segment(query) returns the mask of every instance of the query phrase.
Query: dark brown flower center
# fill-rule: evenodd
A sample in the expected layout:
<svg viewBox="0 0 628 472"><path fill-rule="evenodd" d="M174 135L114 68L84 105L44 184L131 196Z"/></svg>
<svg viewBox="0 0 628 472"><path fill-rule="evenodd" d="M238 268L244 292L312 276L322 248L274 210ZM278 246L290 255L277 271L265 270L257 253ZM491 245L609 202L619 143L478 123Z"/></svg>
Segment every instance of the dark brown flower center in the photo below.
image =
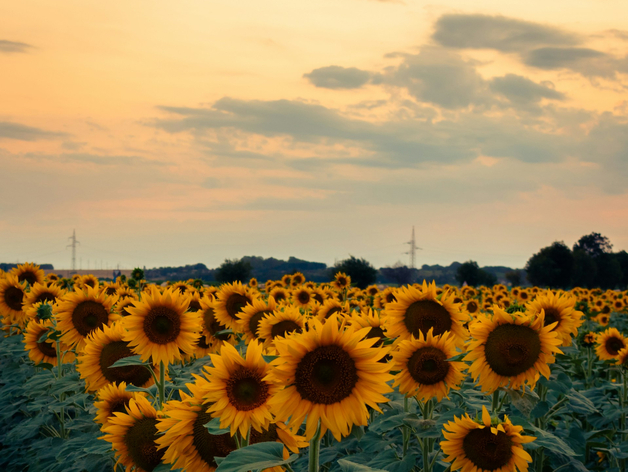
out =
<svg viewBox="0 0 628 472"><path fill-rule="evenodd" d="M191 300L189 304L188 311L192 312L196 312L201 310L202 308L200 303L196 300Z"/></svg>
<svg viewBox="0 0 628 472"><path fill-rule="evenodd" d="M250 298L244 295L238 293L230 294L225 303L226 310L228 314L231 318L236 320L240 318L237 316L245 306L251 302Z"/></svg>
<svg viewBox="0 0 628 472"><path fill-rule="evenodd" d="M432 300L420 300L411 304L406 310L404 320L407 330L417 338L422 334L427 335L430 329L433 328L433 335L436 336L450 330L452 325L451 314L439 303Z"/></svg>
<svg viewBox="0 0 628 472"><path fill-rule="evenodd" d="M24 293L22 289L14 286L10 286L5 289L4 294L4 300L6 304L10 308L15 311L22 311L22 304L24 296Z"/></svg>
<svg viewBox="0 0 628 472"><path fill-rule="evenodd" d="M273 296L276 301L286 300L286 293L282 290L278 290Z"/></svg>
<svg viewBox="0 0 628 472"><path fill-rule="evenodd" d="M469 301L467 304L467 309L469 312L470 313L475 313L477 312L479 307L476 301Z"/></svg>
<svg viewBox="0 0 628 472"><path fill-rule="evenodd" d="M249 321L249 329L250 331L256 339L258 338L257 331L258 330L260 321L266 316L271 314L274 312L271 310L262 310L252 315Z"/></svg>
<svg viewBox="0 0 628 472"><path fill-rule="evenodd" d="M56 301L56 297L54 293L43 291L45 292L42 292L37 296L33 302L33 304L40 302L50 303L54 303Z"/></svg>
<svg viewBox="0 0 628 472"><path fill-rule="evenodd" d="M229 339L229 334L223 334L215 336L217 332L223 331L227 329L224 325L220 324L214 315L214 310L211 306L204 311L203 316L203 320L205 324L205 327L210 334L220 340L225 341Z"/></svg>
<svg viewBox="0 0 628 472"><path fill-rule="evenodd" d="M56 345L50 342L46 341L44 342L37 342L37 346L39 351L46 356L52 358L57 358Z"/></svg>
<svg viewBox="0 0 628 472"><path fill-rule="evenodd" d="M489 335L485 347L485 354L487 362L493 371L499 375L509 377L518 375L533 367L538 359L541 352L541 341L538 333L529 327L521 325L509 324L504 324L496 327Z"/></svg>
<svg viewBox="0 0 628 472"><path fill-rule="evenodd" d="M110 368L118 360L135 355L129 347L127 342L123 341L114 341L106 345L102 348L99 361L102 374L109 382L113 383L126 382L138 387L143 386L151 377L150 371L145 367L140 365Z"/></svg>
<svg viewBox="0 0 628 472"><path fill-rule="evenodd" d="M33 286L36 282L38 282L37 276L34 272L30 271L26 271L22 273L18 276L19 283L20 282L26 281L30 284L29 285Z"/></svg>
<svg viewBox="0 0 628 472"><path fill-rule="evenodd" d="M443 381L449 372L450 366L446 360L447 356L438 348L428 346L419 349L412 354L408 361L407 366L409 372L413 379L418 383L426 385L433 385Z"/></svg>
<svg viewBox="0 0 628 472"><path fill-rule="evenodd" d="M204 411L199 411L193 426L193 443L195 448L201 459L211 467L217 467L214 457L226 457L232 451L236 449L236 444L232 437L227 433L220 435L211 435L205 426L205 424L209 423L212 419L211 415Z"/></svg>
<svg viewBox="0 0 628 472"><path fill-rule="evenodd" d="M333 307L329 309L325 315L325 319L331 318L330 317L334 314L339 312L343 309L341 307L337 306L333 306Z"/></svg>
<svg viewBox="0 0 628 472"><path fill-rule="evenodd" d="M617 356L620 350L626 347L625 343L620 339L616 337L610 337L606 340L605 345L606 351L613 356Z"/></svg>
<svg viewBox="0 0 628 472"><path fill-rule="evenodd" d="M547 326L553 323L558 322L558 323L553 330L556 330L560 326L562 319L557 309L552 307L544 308L545 315L544 322L544 326Z"/></svg>
<svg viewBox="0 0 628 472"><path fill-rule="evenodd" d="M311 298L310 294L308 291L304 290L300 290L297 294L297 300L302 304L307 304L310 302Z"/></svg>
<svg viewBox="0 0 628 472"><path fill-rule="evenodd" d="M331 404L339 402L350 395L358 381L358 377L355 363L349 354L340 346L333 344L319 347L307 353L298 364L295 374L295 386L302 398L318 404Z"/></svg>
<svg viewBox="0 0 628 472"><path fill-rule="evenodd" d="M109 412L108 417L115 417L114 413L126 413L126 409L125 407L129 405L130 398L123 397L119 397L114 400L109 402Z"/></svg>
<svg viewBox="0 0 628 472"><path fill-rule="evenodd" d="M264 404L269 396L269 385L263 380L263 375L256 370L241 366L239 369L232 373L226 383L226 387L227 395L231 404L237 409L241 411L247 411L252 410Z"/></svg>
<svg viewBox="0 0 628 472"><path fill-rule="evenodd" d="M154 418L142 418L129 428L124 437L124 442L127 447L129 455L136 466L138 466L148 472L152 472L161 462L166 449L158 450L155 441L157 438L157 430L156 425L158 421Z"/></svg>
<svg viewBox="0 0 628 472"><path fill-rule="evenodd" d="M100 303L91 300L87 300L77 304L72 314L72 322L76 330L84 337L85 337L93 331L100 328L108 323L109 318L109 314L106 308Z"/></svg>
<svg viewBox="0 0 628 472"><path fill-rule="evenodd" d="M268 430L264 429L261 433L255 430L256 429L251 429L250 444L265 442L271 442L276 441L280 438L277 433L277 426L271 423Z"/></svg>
<svg viewBox="0 0 628 472"><path fill-rule="evenodd" d="M146 316L144 320L144 332L151 342L158 344L167 344L175 341L180 334L181 322L180 315L174 310L168 307L162 306L158 306L152 308Z"/></svg>
<svg viewBox="0 0 628 472"><path fill-rule="evenodd" d="M312 296L318 303L323 304L324 302L324 297L319 293L315 292Z"/></svg>
<svg viewBox="0 0 628 472"><path fill-rule="evenodd" d="M284 320L272 326L271 331L271 336L273 339L278 336L284 337L288 334L294 332L300 332L302 331L301 327L295 321L291 320Z"/></svg>
<svg viewBox="0 0 628 472"><path fill-rule="evenodd" d="M111 295L113 295L117 293L117 289L118 288L109 286L105 289L105 293L110 296Z"/></svg>
<svg viewBox="0 0 628 472"><path fill-rule="evenodd" d="M491 471L499 469L507 465L513 456L512 447L512 440L506 433L499 431L494 435L489 428L471 430L465 437L463 441L463 449L465 454L477 469Z"/></svg>

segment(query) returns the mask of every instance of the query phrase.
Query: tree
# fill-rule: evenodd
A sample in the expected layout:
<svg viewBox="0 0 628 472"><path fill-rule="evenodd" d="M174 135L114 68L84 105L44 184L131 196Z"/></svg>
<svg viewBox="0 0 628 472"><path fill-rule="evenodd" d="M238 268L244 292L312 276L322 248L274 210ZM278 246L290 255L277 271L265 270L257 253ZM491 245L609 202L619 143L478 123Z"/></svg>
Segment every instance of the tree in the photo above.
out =
<svg viewBox="0 0 628 472"><path fill-rule="evenodd" d="M400 286L410 284L414 278L416 270L414 270L400 263L398 263L391 267L380 268L380 272L384 278Z"/></svg>
<svg viewBox="0 0 628 472"><path fill-rule="evenodd" d="M619 284L620 288L625 290L628 286L628 253L624 250L614 254L615 257L620 266L623 275Z"/></svg>
<svg viewBox="0 0 628 472"><path fill-rule="evenodd" d="M604 254L611 254L613 246L608 238L598 233L593 232L588 235L583 236L574 244L573 249L574 251L578 250L582 250L592 257L597 258Z"/></svg>
<svg viewBox="0 0 628 472"><path fill-rule="evenodd" d="M456 273L456 279L461 286L466 282L466 284L474 287L480 285L492 286L498 281L495 275L480 268L476 261L467 261L459 266Z"/></svg>
<svg viewBox="0 0 628 472"><path fill-rule="evenodd" d="M573 251L574 260L574 264L571 283L574 287L594 288L598 286L597 279L598 267L594 258L584 250L579 248Z"/></svg>
<svg viewBox="0 0 628 472"><path fill-rule="evenodd" d="M519 270L515 270L513 271L509 271L505 273L505 277L508 282L514 287L516 286L520 286L522 282L522 275L520 271Z"/></svg>
<svg viewBox="0 0 628 472"><path fill-rule="evenodd" d="M597 284L599 288L605 289L613 289L622 284L623 274L624 276L620 263L615 254L603 253L595 259L598 269L598 273Z"/></svg>
<svg viewBox="0 0 628 472"><path fill-rule="evenodd" d="M241 260L236 259L232 260L226 259L216 271L215 278L220 283L232 283L237 281L242 282L248 282L252 268L250 264Z"/></svg>
<svg viewBox="0 0 628 472"><path fill-rule="evenodd" d="M333 279L338 272L342 272L351 277L351 281L356 284L358 288L363 289L377 281L377 271L369 262L364 259L359 259L353 256L349 258L336 263L331 272L331 278Z"/></svg>
<svg viewBox="0 0 628 472"><path fill-rule="evenodd" d="M525 267L529 282L533 285L555 288L566 288L570 287L574 262L574 256L571 250L562 242L556 241L549 246L542 249L528 260Z"/></svg>

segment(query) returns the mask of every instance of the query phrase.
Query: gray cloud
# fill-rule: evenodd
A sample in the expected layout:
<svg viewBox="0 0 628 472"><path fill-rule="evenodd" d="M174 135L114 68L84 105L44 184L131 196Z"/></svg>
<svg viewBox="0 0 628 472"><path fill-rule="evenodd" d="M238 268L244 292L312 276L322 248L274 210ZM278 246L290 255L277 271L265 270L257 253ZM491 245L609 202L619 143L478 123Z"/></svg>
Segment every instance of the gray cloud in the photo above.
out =
<svg viewBox="0 0 628 472"><path fill-rule="evenodd" d="M473 63L463 60L459 55L441 48L426 47L422 49L420 53L415 55L405 55L404 61L396 68L386 74L384 80L387 83L407 88L408 92L418 100L435 104L448 109L464 108L472 104L487 104L491 99L486 93L486 85L484 80L477 72Z"/></svg>
<svg viewBox="0 0 628 472"><path fill-rule="evenodd" d="M617 72L624 72L628 70L628 59L618 59L608 54L589 48L565 48L545 47L530 51L523 55L523 59L526 64L535 67L548 70L557 69L568 69L589 77L602 77L611 78L615 76Z"/></svg>
<svg viewBox="0 0 628 472"><path fill-rule="evenodd" d="M163 163L155 160L151 160L137 156L115 155L104 155L85 153L69 153L53 154L27 153L23 156L33 159L38 159L69 162L79 162L96 164L102 166L128 166L140 164L144 166L147 165L163 165Z"/></svg>
<svg viewBox="0 0 628 472"><path fill-rule="evenodd" d="M332 89L352 89L359 88L368 83L371 76L370 72L353 67L348 68L334 65L315 69L309 73L304 74L303 77L309 80L316 87Z"/></svg>
<svg viewBox="0 0 628 472"><path fill-rule="evenodd" d="M29 51L34 46L24 43L5 40L0 40L0 53L25 53Z"/></svg>
<svg viewBox="0 0 628 472"><path fill-rule="evenodd" d="M541 46L571 46L580 43L581 39L578 35L551 26L500 16L493 16L477 14L447 14L442 16L437 20L432 38L439 44L443 46L457 48L493 49L505 52L516 52L528 50Z"/></svg>
<svg viewBox="0 0 628 472"><path fill-rule="evenodd" d="M566 97L564 94L555 90L551 87L552 83L543 83L539 84L519 75L511 74L501 77L496 77L490 81L490 86L491 90L504 96L513 103L524 105L538 102L543 98L558 100L562 100Z"/></svg>
<svg viewBox="0 0 628 472"><path fill-rule="evenodd" d="M11 139L25 141L34 141L42 139L53 139L67 136L67 133L52 132L16 123L8 122L0 122L0 139Z"/></svg>

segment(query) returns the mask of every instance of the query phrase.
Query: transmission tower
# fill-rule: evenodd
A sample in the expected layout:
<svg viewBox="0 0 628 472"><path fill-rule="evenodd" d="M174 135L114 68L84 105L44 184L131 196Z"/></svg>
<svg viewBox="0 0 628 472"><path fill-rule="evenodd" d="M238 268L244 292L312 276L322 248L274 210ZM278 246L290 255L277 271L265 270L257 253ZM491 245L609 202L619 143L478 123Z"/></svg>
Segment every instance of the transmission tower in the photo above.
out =
<svg viewBox="0 0 628 472"><path fill-rule="evenodd" d="M72 237L67 238L71 240L71 244L70 244L65 248L70 247L72 248L72 265L71 270L74 271L76 270L76 244L80 244L80 242L76 240L75 231L74 229Z"/></svg>
<svg viewBox="0 0 628 472"><path fill-rule="evenodd" d="M408 252L404 252L404 254L409 254L410 256L410 268L415 270L416 266L416 250L422 250L422 249L416 246L415 235L415 230L413 225L412 230L412 235L411 240L405 243L410 245L410 248Z"/></svg>

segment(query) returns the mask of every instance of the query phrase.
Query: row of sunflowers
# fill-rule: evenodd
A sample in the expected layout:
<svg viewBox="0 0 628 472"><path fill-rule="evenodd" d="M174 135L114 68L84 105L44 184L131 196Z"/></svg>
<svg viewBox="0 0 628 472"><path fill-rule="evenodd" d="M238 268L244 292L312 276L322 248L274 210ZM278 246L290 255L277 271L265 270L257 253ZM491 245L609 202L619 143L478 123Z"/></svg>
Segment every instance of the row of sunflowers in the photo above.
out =
<svg viewBox="0 0 628 472"><path fill-rule="evenodd" d="M309 282L299 273L284 276L281 280L207 286L197 279L158 286L147 282L138 268L130 279L104 283L92 276L58 277L31 263L0 274L0 315L5 336L0 346L0 396L5 399L0 414L0 441L7 453L0 463L4 470L246 471L250 470L297 471L471 471L626 470L628 452L628 348L626 315L628 292L579 289L552 291L534 287L440 287L426 282L400 287L353 287L349 276L341 273L327 285Z"/></svg>

